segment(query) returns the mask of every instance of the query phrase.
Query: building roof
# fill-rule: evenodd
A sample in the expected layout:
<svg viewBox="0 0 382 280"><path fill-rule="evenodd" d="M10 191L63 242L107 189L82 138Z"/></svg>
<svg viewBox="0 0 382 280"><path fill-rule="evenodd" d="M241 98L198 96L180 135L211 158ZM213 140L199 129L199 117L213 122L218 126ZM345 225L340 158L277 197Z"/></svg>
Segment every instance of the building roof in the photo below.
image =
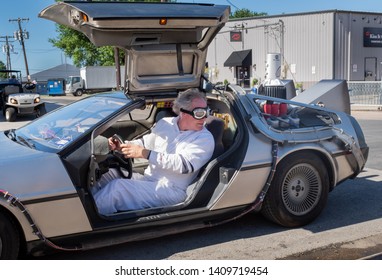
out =
<svg viewBox="0 0 382 280"><path fill-rule="evenodd" d="M34 80L38 82L46 81L49 79L67 78L69 76L79 76L80 74L80 69L70 64L62 64L55 67L38 72L30 75L32 81ZM28 80L25 78L23 78L23 80Z"/></svg>

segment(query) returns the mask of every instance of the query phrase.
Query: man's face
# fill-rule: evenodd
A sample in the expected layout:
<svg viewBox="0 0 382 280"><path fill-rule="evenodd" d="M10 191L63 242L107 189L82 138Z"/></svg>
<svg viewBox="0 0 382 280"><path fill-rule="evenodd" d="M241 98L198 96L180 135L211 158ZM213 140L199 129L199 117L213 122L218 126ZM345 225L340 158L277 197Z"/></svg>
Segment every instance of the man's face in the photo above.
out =
<svg viewBox="0 0 382 280"><path fill-rule="evenodd" d="M199 120L188 114L182 112L182 125L181 129L184 130L195 130L197 131L202 129L206 118L199 119ZM193 107L188 110L191 111L195 108L199 108L197 107L203 108L207 107L206 101L202 99L198 98L195 98L192 102L192 106Z"/></svg>

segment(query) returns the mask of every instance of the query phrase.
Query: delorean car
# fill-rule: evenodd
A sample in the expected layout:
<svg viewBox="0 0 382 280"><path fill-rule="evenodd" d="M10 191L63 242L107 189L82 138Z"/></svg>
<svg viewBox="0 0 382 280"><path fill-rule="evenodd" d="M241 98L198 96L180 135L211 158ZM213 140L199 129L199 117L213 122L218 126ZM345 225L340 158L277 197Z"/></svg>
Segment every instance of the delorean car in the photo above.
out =
<svg viewBox="0 0 382 280"><path fill-rule="evenodd" d="M345 81L324 81L321 87L325 101L315 94L315 101L300 102L296 100L249 93L236 85L212 86L204 77L207 47L229 19L230 6L208 4L109 2L82 2L59 2L42 10L38 16L83 32L95 46L115 46L125 51L128 57L127 86L122 90L91 95L50 112L20 128L0 132L0 259L17 259L26 254L36 255L59 250L78 251L208 227L231 221L248 213L261 213L271 221L285 227L300 227L313 221L324 209L331 190L345 180L356 177L363 170L368 154L368 147L359 124L347 111L328 107L333 99L346 101L347 87ZM206 126L214 136L215 148L213 157L200 171L196 180L187 188L187 198L180 204L99 215L90 189L111 168L119 168L128 178L132 172L140 172L148 163L144 161L130 160L109 152L102 140L117 134L124 140L136 139L149 132L160 118L173 115L171 106L178 93L189 88L198 88L206 93L211 114L206 120ZM328 88L342 88L337 94L327 94Z"/></svg>

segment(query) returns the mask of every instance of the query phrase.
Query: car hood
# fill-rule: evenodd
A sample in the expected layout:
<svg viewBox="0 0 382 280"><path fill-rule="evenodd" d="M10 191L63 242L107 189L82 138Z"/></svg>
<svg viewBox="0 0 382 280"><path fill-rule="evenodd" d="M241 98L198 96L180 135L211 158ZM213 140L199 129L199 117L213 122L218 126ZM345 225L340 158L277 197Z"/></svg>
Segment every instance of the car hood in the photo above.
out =
<svg viewBox="0 0 382 280"><path fill-rule="evenodd" d="M228 20L230 12L229 6L208 4L178 3L91 2L59 2L40 11L39 16L69 27L83 33L97 46L115 46L125 49L129 56L128 75L129 79L128 92L135 94L142 92L150 92L178 90L193 87L199 87L201 83L201 76L204 72L207 47Z"/></svg>
<svg viewBox="0 0 382 280"><path fill-rule="evenodd" d="M71 194L75 192L73 185L58 155L54 153L48 153L35 150L22 145L13 141L6 136L4 132L0 132L0 145L1 149L0 160L0 167L1 189L7 191L13 195L24 201L32 199L37 199L61 195Z"/></svg>

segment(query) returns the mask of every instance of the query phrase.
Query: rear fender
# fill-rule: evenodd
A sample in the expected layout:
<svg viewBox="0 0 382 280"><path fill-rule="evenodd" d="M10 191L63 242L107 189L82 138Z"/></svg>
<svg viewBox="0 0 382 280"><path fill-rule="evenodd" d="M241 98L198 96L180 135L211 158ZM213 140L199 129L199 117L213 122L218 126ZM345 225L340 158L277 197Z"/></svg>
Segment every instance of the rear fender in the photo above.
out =
<svg viewBox="0 0 382 280"><path fill-rule="evenodd" d="M336 167L336 163L334 161L332 157L326 150L321 148L318 146L305 146L307 147L302 147L298 150L294 149L286 149L282 147L279 148L278 157L278 161L276 166L276 170L280 162L284 160L288 160L288 157L293 154L309 151L315 154L321 158L327 168L328 174L329 175L330 189L333 189L336 184L338 180L338 175Z"/></svg>

